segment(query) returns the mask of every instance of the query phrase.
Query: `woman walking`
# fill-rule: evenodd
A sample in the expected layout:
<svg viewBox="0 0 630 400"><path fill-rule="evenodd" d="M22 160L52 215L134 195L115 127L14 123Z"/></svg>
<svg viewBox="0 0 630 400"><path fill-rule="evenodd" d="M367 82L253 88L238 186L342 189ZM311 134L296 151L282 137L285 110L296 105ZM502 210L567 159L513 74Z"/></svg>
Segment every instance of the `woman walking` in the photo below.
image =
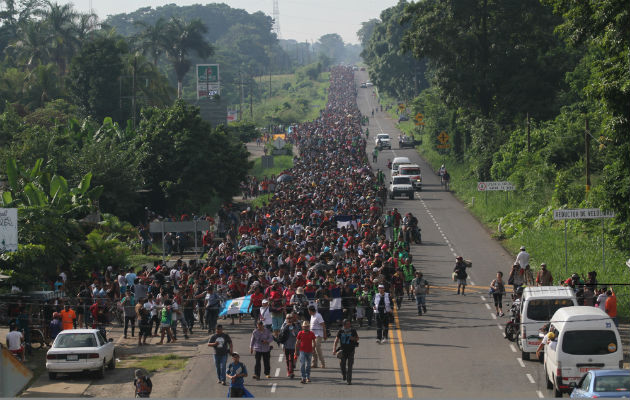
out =
<svg viewBox="0 0 630 400"><path fill-rule="evenodd" d="M503 274L501 271L498 271L495 279L491 282L490 287L490 291L492 294L494 300L494 304L496 311L496 315L501 317L505 315L502 310L502 297L505 292L505 288L504 283L502 280Z"/></svg>
<svg viewBox="0 0 630 400"><path fill-rule="evenodd" d="M266 329L262 321L258 321L256 329L252 333L250 344L250 353L255 355L255 369L253 378L258 380L260 379L261 365L261 358L264 364L264 373L268 379L270 376L270 353L271 349L270 344L273 342L274 338L270 331Z"/></svg>

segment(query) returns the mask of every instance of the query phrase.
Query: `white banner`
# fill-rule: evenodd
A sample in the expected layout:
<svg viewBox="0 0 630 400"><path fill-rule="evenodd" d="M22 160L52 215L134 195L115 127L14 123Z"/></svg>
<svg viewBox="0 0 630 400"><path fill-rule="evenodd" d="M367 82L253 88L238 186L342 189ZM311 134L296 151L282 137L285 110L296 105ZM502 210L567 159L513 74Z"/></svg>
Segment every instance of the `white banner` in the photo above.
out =
<svg viewBox="0 0 630 400"><path fill-rule="evenodd" d="M18 225L17 208L0 208L0 252L10 252L18 250Z"/></svg>
<svg viewBox="0 0 630 400"><path fill-rule="evenodd" d="M594 219L609 218L613 218L615 215L613 211L603 211L598 208L592 208L590 209L562 209L554 210L553 216L554 220L586 219Z"/></svg>
<svg viewBox="0 0 630 400"><path fill-rule="evenodd" d="M509 182L505 181L506 182L478 182L477 191L514 191L515 189L514 185Z"/></svg>

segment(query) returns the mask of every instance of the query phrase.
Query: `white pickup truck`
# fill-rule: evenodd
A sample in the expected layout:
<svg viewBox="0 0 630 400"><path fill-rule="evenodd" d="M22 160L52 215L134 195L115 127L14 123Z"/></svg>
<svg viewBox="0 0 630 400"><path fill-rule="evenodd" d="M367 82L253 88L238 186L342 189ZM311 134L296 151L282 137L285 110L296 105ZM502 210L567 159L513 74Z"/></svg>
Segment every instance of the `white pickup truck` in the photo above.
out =
<svg viewBox="0 0 630 400"><path fill-rule="evenodd" d="M391 149L391 139L389 135L389 134L384 133L380 133L376 136L375 141L375 145L381 149L386 148ZM380 147L379 145L380 142Z"/></svg>
<svg viewBox="0 0 630 400"><path fill-rule="evenodd" d="M390 199L393 199L397 196L407 196L410 200L414 200L414 189L411 181L408 176L394 176L390 182L388 194Z"/></svg>

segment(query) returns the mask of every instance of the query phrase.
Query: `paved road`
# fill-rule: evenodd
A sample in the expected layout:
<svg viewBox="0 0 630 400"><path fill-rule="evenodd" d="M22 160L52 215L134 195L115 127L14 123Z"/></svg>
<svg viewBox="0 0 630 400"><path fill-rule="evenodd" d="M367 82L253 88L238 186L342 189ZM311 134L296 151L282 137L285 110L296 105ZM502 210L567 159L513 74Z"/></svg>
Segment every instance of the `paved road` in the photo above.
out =
<svg viewBox="0 0 630 400"><path fill-rule="evenodd" d="M388 200L387 208L397 207L402 214L410 211L419 218L422 230L423 244L412 249L415 264L434 287L428 299L428 314L417 318L415 305L405 300L387 344L376 344L374 330L360 329L361 345L357 350L353 386L343 385L330 340L323 346L329 355L326 369L313 370L311 384L304 385L286 378L285 367L276 348L272 353L272 378L256 382L250 378L246 379L247 388L257 397L404 398L419 397L550 397L543 380L542 365L536 362L522 362L515 346L505 339L502 333L506 317L497 318L490 309L492 305L487 295L487 287L498 269L507 273L513 259L466 210L464 206L450 194L441 190L438 178L413 149L382 151L374 168L385 169L387 159L399 155L407 156L422 167L424 188L413 200ZM224 397L227 389L217 385L209 348L201 346L198 355L188 366L188 375L181 388L179 397ZM473 268L470 272L471 283L465 297L456 295L454 285L450 278L456 254L473 261ZM393 121L384 113L377 112L374 119L370 117L368 155L372 151L374 134L383 131L393 136L396 148L398 132ZM227 327L242 355L247 352L252 322L244 324ZM367 115L377 105L370 89L359 89L358 103L362 112ZM253 357L246 354L243 359L253 375ZM356 81L367 80L367 74L360 72Z"/></svg>

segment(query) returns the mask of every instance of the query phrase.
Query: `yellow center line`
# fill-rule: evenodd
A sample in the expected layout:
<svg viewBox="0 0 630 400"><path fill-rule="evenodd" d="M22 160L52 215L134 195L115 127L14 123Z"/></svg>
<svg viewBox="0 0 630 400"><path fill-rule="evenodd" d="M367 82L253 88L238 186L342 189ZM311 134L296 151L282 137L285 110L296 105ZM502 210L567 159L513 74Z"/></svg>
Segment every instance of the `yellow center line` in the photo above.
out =
<svg viewBox="0 0 630 400"><path fill-rule="evenodd" d="M390 342L390 347L392 355L393 366L396 386L397 391L397 395L398 399L403 397L400 377L398 365L396 351L395 347L394 342L392 339Z"/></svg>
<svg viewBox="0 0 630 400"><path fill-rule="evenodd" d="M404 348L402 336L397 309L394 307L393 309L395 321L397 337L398 337L400 353L401 353L401 358L407 390L407 394L409 398L413 398L413 394L410 376L407 363L406 354Z"/></svg>

